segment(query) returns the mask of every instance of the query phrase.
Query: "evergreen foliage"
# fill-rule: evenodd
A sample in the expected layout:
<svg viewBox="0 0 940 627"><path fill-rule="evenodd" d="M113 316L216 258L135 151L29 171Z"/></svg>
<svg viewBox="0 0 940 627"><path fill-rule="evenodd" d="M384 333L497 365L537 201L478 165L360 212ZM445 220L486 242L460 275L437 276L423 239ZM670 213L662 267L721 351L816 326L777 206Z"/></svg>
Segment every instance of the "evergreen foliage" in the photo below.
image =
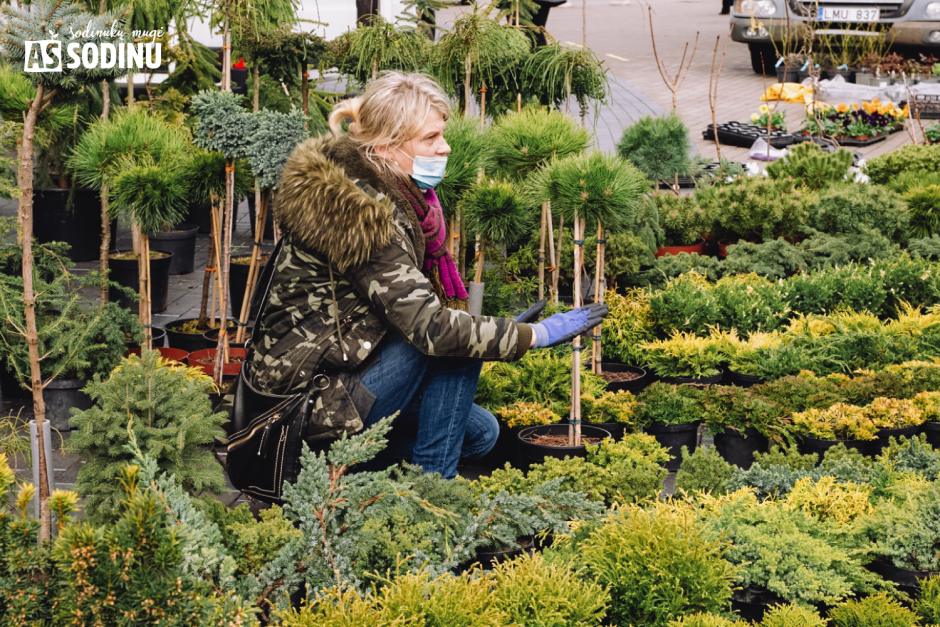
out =
<svg viewBox="0 0 940 627"><path fill-rule="evenodd" d="M468 233L474 235L478 235L487 246L511 246L530 233L532 223L533 213L512 184L505 181L490 179L485 179L469 189L460 202Z"/></svg>
<svg viewBox="0 0 940 627"><path fill-rule="evenodd" d="M598 221L609 231L625 230L630 231L638 226L643 212L642 195L649 190L649 182L643 174L630 164L617 157L596 151L581 155L575 154L547 165L530 176L527 183L527 193L533 204L551 201L553 214L559 214L572 223L575 215L582 219L586 219L588 231L595 231Z"/></svg>
<svg viewBox="0 0 940 627"><path fill-rule="evenodd" d="M683 246L697 244L713 231L713 217L706 213L692 196L676 196L672 194L658 194L654 199L650 199L647 203L654 203L658 209L659 223L663 231L663 246ZM667 256L659 259L668 259L673 256Z"/></svg>
<svg viewBox="0 0 940 627"><path fill-rule="evenodd" d="M664 627L679 616L699 612L720 612L728 608L735 569L723 558L725 548L722 543L709 539L692 512L659 507L647 511L633 505L613 513L606 524L597 528L579 550L587 571L610 590L611 602L609 615L612 623L648 625L652 627Z"/></svg>
<svg viewBox="0 0 940 627"><path fill-rule="evenodd" d="M735 180L730 183L696 191L695 198L702 210L715 221L714 235L734 241L741 239L749 241L769 241L779 237L794 239L807 223L806 204L814 199L814 192L794 187L789 181L771 179L766 176Z"/></svg>
<svg viewBox="0 0 940 627"><path fill-rule="evenodd" d="M791 180L795 183L799 183L811 189L818 190L823 189L834 183L843 181L852 165L853 155L849 150L841 149L833 153L826 153L816 144L812 142L804 142L790 147L790 154L783 159L773 162L767 166L767 173L772 179Z"/></svg>
<svg viewBox="0 0 940 627"><path fill-rule="evenodd" d="M863 171L875 185L887 185L897 176L906 172L922 174L934 173L940 170L940 146L916 145L907 145L893 151L888 152L866 161Z"/></svg>
<svg viewBox="0 0 940 627"><path fill-rule="evenodd" d="M739 622L717 614L705 613L697 613L681 617L669 623L669 627L735 627L739 625Z"/></svg>
<svg viewBox="0 0 940 627"><path fill-rule="evenodd" d="M237 158L249 156L252 146L252 137L257 127L257 118L243 109L240 105L239 96L230 91L204 90L192 98L191 113L198 118L192 143L208 151L221 153L227 158Z"/></svg>
<svg viewBox="0 0 940 627"><path fill-rule="evenodd" d="M519 627L590 627L601 624L611 597L604 588L596 583L578 576L574 567L567 564L547 564L540 553L523 555L511 561L496 565L493 572L495 583L495 607L505 613L507 623Z"/></svg>
<svg viewBox="0 0 940 627"><path fill-rule="evenodd" d="M677 386L657 381L649 386L638 395L637 426L644 426L652 424L664 425L685 424L695 422L701 418L702 406L702 390L692 386Z"/></svg>
<svg viewBox="0 0 940 627"><path fill-rule="evenodd" d="M158 94L165 95L171 90L175 90L184 96L191 97L204 90L217 89L216 83L221 80L221 71L218 65L218 58L216 52L194 39L186 33L180 33L178 46L163 46L168 61L173 59L177 64L174 71L163 81L158 85L154 87Z"/></svg>
<svg viewBox="0 0 940 627"><path fill-rule="evenodd" d="M908 244L908 251L913 255L936 261L940 258L940 234L935 234L928 238L916 239L911 239Z"/></svg>
<svg viewBox="0 0 940 627"><path fill-rule="evenodd" d="M677 490L682 490L688 493L704 492L719 495L726 493L724 486L731 477L733 472L733 466L724 460L718 453L714 446L708 447L700 446L690 455L687 447L683 446L681 450L682 462L677 474L675 486Z"/></svg>
<svg viewBox="0 0 940 627"><path fill-rule="evenodd" d="M481 128L479 120L470 116L454 115L447 120L444 133L444 137L451 149L448 159L444 179L435 189L446 216L451 217L456 213L457 203L464 193L476 183L479 168L486 170L488 165L484 149L490 141L490 132Z"/></svg>
<svg viewBox="0 0 940 627"><path fill-rule="evenodd" d="M688 129L676 111L660 117L644 116L625 129L616 150L620 157L630 162L653 182L664 180L669 183L673 182L676 175L686 176L692 173L692 162L690 154L692 146Z"/></svg>
<svg viewBox="0 0 940 627"><path fill-rule="evenodd" d="M908 171L904 171L894 177L888 182L884 184L885 187L903 196L907 193L915 189L933 185L940 185L940 172Z"/></svg>
<svg viewBox="0 0 940 627"><path fill-rule="evenodd" d="M160 164L138 166L123 172L114 179L109 207L110 212L126 218L127 223L137 225L145 234L159 231L165 226L181 223L185 218L189 200L179 164L164 163Z"/></svg>
<svg viewBox="0 0 940 627"><path fill-rule="evenodd" d="M929 238L940 233L940 185L929 185L913 189L903 195L908 207L908 233L910 238L915 239Z"/></svg>
<svg viewBox="0 0 940 627"><path fill-rule="evenodd" d="M913 606L914 610L922 622L926 625L933 625L940 624L940 576L936 575L920 580L921 590Z"/></svg>
<svg viewBox="0 0 940 627"><path fill-rule="evenodd" d="M106 11L98 15L83 12L81 5L52 0L37 0L24 7L7 5L0 8L0 14L5 18L4 31L0 40L7 57L13 66L25 67L26 57L26 42L57 39L76 44L81 48L88 44L97 46L103 43L118 44L123 42L124 14ZM117 64L110 68L94 67L88 69L83 63L72 69L64 58L60 70L29 72L26 76L32 83L63 92L72 92L90 83L117 78L127 73L127 69L119 68ZM31 64L43 68L42 58L37 46L33 46Z"/></svg>
<svg viewBox="0 0 940 627"><path fill-rule="evenodd" d="M182 173L191 202L201 205L217 204L221 202L225 193L225 157L221 153L195 150L186 163ZM247 159L236 159L234 167L234 202L238 203L248 195L254 189L254 179Z"/></svg>
<svg viewBox="0 0 940 627"><path fill-rule="evenodd" d="M564 415L569 412L571 400L571 358L557 356L548 351L529 351L517 362L484 362L474 402L493 412L517 401L533 402L550 409L557 414ZM606 392L606 381L590 372L581 371L581 393L599 396Z"/></svg>
<svg viewBox="0 0 940 627"><path fill-rule="evenodd" d="M881 594L857 600L850 600L832 609L829 614L830 619L835 627L915 627L918 623L916 614L885 594Z"/></svg>
<svg viewBox="0 0 940 627"><path fill-rule="evenodd" d="M455 18L449 30L441 35L432 49L430 63L433 72L447 93L463 102L468 60L470 65L471 94L473 98L479 98L478 90L485 84L488 90L516 94L519 90L518 81L520 64L530 53L531 45L528 36L519 29L505 28L476 7L471 11L464 12Z"/></svg>
<svg viewBox="0 0 940 627"><path fill-rule="evenodd" d="M528 107L517 113L501 117L487 135L487 154L493 165L500 173L515 180L522 181L531 173L555 160L578 154L586 149L590 140L590 134L567 115L557 111Z"/></svg>
<svg viewBox="0 0 940 627"><path fill-rule="evenodd" d="M524 63L522 77L522 92L536 97L540 103L559 109L570 93L578 103L581 117L586 116L589 112L589 101L600 104L605 98L609 89L606 64L591 49L583 47L563 47L556 41L536 48Z"/></svg>
<svg viewBox="0 0 940 627"><path fill-rule="evenodd" d="M342 73L346 74L363 86L381 71L392 70L412 72L421 70L427 65L431 47L427 37L413 29L398 27L394 24L386 21L379 15L372 15L368 24L363 24L350 33L348 39L348 49L339 68Z"/></svg>
<svg viewBox="0 0 940 627"><path fill-rule="evenodd" d="M68 442L69 450L81 455L87 462L79 472L75 489L86 498L86 518L95 523L113 521L120 514L117 504L124 494L118 480L122 467L134 458L125 448L131 431L144 451L156 461L160 469L172 473L188 491L216 493L224 488L223 474L212 453L202 447L224 434L221 427L226 415L212 413L210 399L206 394L213 386L211 380L198 371L164 362L157 351L147 351L144 358L132 356L123 360L106 381L97 375L85 390L97 404L87 411L73 411L71 422L76 428Z"/></svg>
<svg viewBox="0 0 940 627"><path fill-rule="evenodd" d="M635 364L642 362L643 354L640 344L654 339L654 328L651 313L649 308L647 291L632 289L625 293L608 290L604 297L609 309L609 313L602 327L602 349L605 357L615 357L624 363Z"/></svg>
<svg viewBox="0 0 940 627"><path fill-rule="evenodd" d="M194 579L181 577L183 547L178 532L166 525L167 513L153 492L137 487L137 467L125 466L118 478L125 493L118 520L111 527L94 527L86 523L64 527L52 553L63 577L62 594L57 605L57 625L85 626L91 616L99 624L144 623L150 625L200 627L218 619L246 619L249 613L238 598L219 600L212 598L207 584Z"/></svg>
<svg viewBox="0 0 940 627"><path fill-rule="evenodd" d="M784 605L783 604L770 607L765 614L761 623L761 627L827 627L827 622L818 615L815 611L793 604Z"/></svg>
<svg viewBox="0 0 940 627"><path fill-rule="evenodd" d="M759 503L749 492L741 491L732 496L715 518L705 518L715 537L722 537L731 544L724 557L737 568L736 584L743 586L761 587L777 594L787 601L806 607L819 603L833 604L861 593L872 593L889 585L862 567L864 549L859 548L859 539L846 532L840 532L832 523L821 521L802 511L789 508L786 502L766 501Z"/></svg>
<svg viewBox="0 0 940 627"><path fill-rule="evenodd" d="M251 138L251 145L248 151L248 159L259 188L277 187L281 173L290 155L296 147L309 136L305 126L305 119L302 112L293 108L288 114L265 110L259 111L257 115L256 127Z"/></svg>
<svg viewBox="0 0 940 627"><path fill-rule="evenodd" d="M851 236L858 233L864 233L870 230L878 230L887 238L902 244L906 242L908 225L904 201L898 194L879 186L857 183L847 183L839 185L835 185L820 193L819 197L806 206L808 226L833 235Z"/></svg>
<svg viewBox="0 0 940 627"><path fill-rule="evenodd" d="M74 171L77 182L86 187L100 190L103 185L112 185L115 179L130 168L158 164L172 165L187 155L190 149L189 135L185 127L171 126L140 108L114 111L107 121L97 121L87 129L67 160L68 166Z"/></svg>

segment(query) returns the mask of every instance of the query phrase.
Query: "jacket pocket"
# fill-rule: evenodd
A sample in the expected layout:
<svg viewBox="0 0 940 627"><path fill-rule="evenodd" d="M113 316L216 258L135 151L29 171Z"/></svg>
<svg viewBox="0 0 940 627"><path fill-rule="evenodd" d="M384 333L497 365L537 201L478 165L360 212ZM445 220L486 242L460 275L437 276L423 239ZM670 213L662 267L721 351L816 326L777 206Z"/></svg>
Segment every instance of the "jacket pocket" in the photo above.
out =
<svg viewBox="0 0 940 627"><path fill-rule="evenodd" d="M362 430L363 426L363 421L349 392L339 376L332 376L328 387L317 395L313 410L305 431L304 438L313 448L327 441L338 439L344 434L350 436Z"/></svg>

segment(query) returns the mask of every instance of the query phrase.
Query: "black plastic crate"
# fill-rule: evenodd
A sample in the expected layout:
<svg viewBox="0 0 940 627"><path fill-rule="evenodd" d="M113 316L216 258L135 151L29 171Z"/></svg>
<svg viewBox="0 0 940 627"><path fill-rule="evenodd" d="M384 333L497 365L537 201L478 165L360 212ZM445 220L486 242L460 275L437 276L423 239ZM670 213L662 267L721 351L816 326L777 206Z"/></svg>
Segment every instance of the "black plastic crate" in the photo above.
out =
<svg viewBox="0 0 940 627"><path fill-rule="evenodd" d="M915 108L921 119L940 119L940 95L918 94L915 97L915 103L911 107L911 114L914 114Z"/></svg>
<svg viewBox="0 0 940 627"><path fill-rule="evenodd" d="M767 128L741 122L728 122L718 123L718 139L720 144L750 148L757 139L767 139ZM775 148L783 148L801 140L797 135L777 130L770 130L770 145ZM703 133L704 140L714 140L714 126L710 124Z"/></svg>
<svg viewBox="0 0 940 627"><path fill-rule="evenodd" d="M678 177L679 189L688 189L696 187L696 180L692 177L682 176ZM702 167L702 174L704 175L711 171L719 169L720 165L718 162L713 162ZM675 181L670 181L660 180L658 184L659 189L671 189L675 186ZM738 163L743 167L746 165L743 161Z"/></svg>

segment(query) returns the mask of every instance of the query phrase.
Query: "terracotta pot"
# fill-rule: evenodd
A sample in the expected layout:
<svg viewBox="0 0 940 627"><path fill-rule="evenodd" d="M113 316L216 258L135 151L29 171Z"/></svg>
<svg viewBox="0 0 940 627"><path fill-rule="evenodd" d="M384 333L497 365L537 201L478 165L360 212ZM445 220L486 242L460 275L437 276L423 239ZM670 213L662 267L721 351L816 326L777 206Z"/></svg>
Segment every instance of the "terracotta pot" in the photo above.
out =
<svg viewBox="0 0 940 627"><path fill-rule="evenodd" d="M669 255L676 255L682 252L693 254L705 255L705 242L701 242L696 244L685 246L676 246L662 247L658 248L655 254L657 258Z"/></svg>
<svg viewBox="0 0 940 627"><path fill-rule="evenodd" d="M190 353L187 359L187 364L191 367L203 370L207 375L212 376L215 374L214 367L214 363L210 364L200 363L199 360L209 358L214 360L216 353L216 349L204 349ZM241 362L223 364L223 375L237 375L241 367ZM247 350L238 348L230 348L229 353L230 357L239 357L244 358Z"/></svg>
<svg viewBox="0 0 940 627"><path fill-rule="evenodd" d="M187 351L175 348L159 347L156 346L152 349L158 351L165 360L176 362L182 365L187 365L187 359L189 355ZM141 356L141 347L138 347L130 349L129 354Z"/></svg>

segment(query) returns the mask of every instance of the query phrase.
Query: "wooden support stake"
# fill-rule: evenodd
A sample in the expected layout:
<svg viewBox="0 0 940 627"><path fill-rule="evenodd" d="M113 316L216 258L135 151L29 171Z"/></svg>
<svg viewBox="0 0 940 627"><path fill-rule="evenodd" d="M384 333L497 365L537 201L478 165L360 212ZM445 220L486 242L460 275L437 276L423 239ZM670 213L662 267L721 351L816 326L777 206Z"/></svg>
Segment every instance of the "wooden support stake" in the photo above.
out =
<svg viewBox="0 0 940 627"><path fill-rule="evenodd" d="M542 204L541 210L540 239L538 263L538 277L539 281L538 288L538 300L544 299L545 260L546 223L547 202Z"/></svg>
<svg viewBox="0 0 940 627"><path fill-rule="evenodd" d="M572 366L572 387L569 432L569 446L580 446L580 384L581 348L580 335L573 339ZM574 271L573 294L573 305L575 309L581 306L581 271L583 246L576 243L583 238L583 233L580 227L581 221L575 212L574 221Z"/></svg>
<svg viewBox="0 0 940 627"><path fill-rule="evenodd" d="M259 244L253 243L252 255L247 282L239 319L239 325L236 334L236 343L240 343L244 342L245 332L250 310L250 305L253 285L255 281L261 253ZM266 218L266 195L262 194L256 218L256 242L261 240L263 236L263 231Z"/></svg>
<svg viewBox="0 0 940 627"><path fill-rule="evenodd" d="M152 317L151 313L152 307L152 281L150 257L149 236L146 234L142 234L142 246L146 262L145 266L146 270L146 310L145 343L148 350L152 350Z"/></svg>
<svg viewBox="0 0 940 627"><path fill-rule="evenodd" d="M605 294L605 283L604 279L605 261L604 257L605 251L604 231L602 225L598 222L597 239L598 239L595 284L595 303L603 303ZM593 337L592 360L593 372L599 375L602 371L602 352L601 339L602 323L594 328Z"/></svg>
<svg viewBox="0 0 940 627"><path fill-rule="evenodd" d="M553 288L555 296L555 304L559 304L558 285L560 277L560 266L562 258L562 247L563 235L564 217L560 216L559 222L558 235L557 252L555 260L555 270L553 276Z"/></svg>

